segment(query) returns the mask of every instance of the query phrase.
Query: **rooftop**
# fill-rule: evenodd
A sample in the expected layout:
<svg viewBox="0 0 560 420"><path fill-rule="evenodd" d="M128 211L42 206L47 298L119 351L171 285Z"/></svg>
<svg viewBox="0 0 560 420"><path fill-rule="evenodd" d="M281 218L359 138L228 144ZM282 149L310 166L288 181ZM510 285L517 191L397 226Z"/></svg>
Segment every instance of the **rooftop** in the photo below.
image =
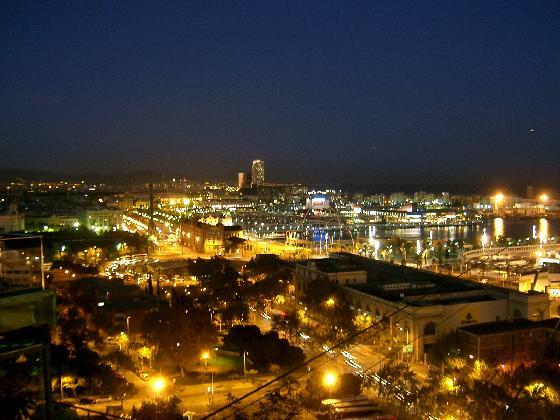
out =
<svg viewBox="0 0 560 420"><path fill-rule="evenodd" d="M455 277L409 267L396 265L347 253L334 254L331 260L351 266L358 270L363 270L367 272L367 283L348 286L367 293L382 297L389 300L402 300L402 293L408 296L435 294L433 300L437 297L439 305L444 303L444 299L440 298L441 294L460 293L488 290L483 285ZM472 295L465 297L449 297L448 304L457 299L466 299L469 303L473 299L484 300L480 294ZM488 294L488 298L492 297Z"/></svg>
<svg viewBox="0 0 560 420"><path fill-rule="evenodd" d="M322 272L329 273L345 272L360 271L365 271L365 268L361 265L352 261L338 258L324 258L320 259L314 259L309 261L307 265L309 267L314 265L316 269Z"/></svg>
<svg viewBox="0 0 560 420"><path fill-rule="evenodd" d="M524 330L539 328L542 326L537 323L524 318L519 318L511 321L506 320L504 321L498 321L471 325L459 328L458 330L464 331L476 335L486 335L509 332L509 331Z"/></svg>

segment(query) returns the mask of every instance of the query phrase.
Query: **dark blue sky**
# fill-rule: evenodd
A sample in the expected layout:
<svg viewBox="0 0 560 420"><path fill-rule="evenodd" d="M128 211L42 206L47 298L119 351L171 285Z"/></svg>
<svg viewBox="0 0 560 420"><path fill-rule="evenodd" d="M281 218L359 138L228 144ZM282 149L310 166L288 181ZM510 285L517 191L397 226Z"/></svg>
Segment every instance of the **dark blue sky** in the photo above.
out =
<svg viewBox="0 0 560 420"><path fill-rule="evenodd" d="M363 1L203 1L199 2L81 1L4 1L0 9L0 166L77 173L115 173L146 169L198 178L232 179L255 158L264 158L268 177L276 181L328 182L362 184L394 179L402 183L458 182L467 184L473 175L479 181L502 184L556 182L560 174L560 1Z"/></svg>

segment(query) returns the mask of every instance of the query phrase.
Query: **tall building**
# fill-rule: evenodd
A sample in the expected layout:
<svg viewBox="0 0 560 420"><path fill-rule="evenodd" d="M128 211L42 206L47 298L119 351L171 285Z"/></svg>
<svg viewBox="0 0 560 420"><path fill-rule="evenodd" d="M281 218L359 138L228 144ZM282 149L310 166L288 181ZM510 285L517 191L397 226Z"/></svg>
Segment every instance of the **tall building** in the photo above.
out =
<svg viewBox="0 0 560 420"><path fill-rule="evenodd" d="M245 172L239 172L238 175L238 188L242 188L250 185L250 174Z"/></svg>
<svg viewBox="0 0 560 420"><path fill-rule="evenodd" d="M255 185L260 185L264 184L265 179L264 168L264 161L262 160L254 160L252 163L252 184Z"/></svg>
<svg viewBox="0 0 560 420"><path fill-rule="evenodd" d="M11 204L8 209L4 214L0 214L0 232L14 232L23 231L25 227L23 214L19 213L16 204Z"/></svg>
<svg viewBox="0 0 560 420"><path fill-rule="evenodd" d="M526 188L526 198L529 199L533 199L534 197L534 190L533 186L528 185Z"/></svg>

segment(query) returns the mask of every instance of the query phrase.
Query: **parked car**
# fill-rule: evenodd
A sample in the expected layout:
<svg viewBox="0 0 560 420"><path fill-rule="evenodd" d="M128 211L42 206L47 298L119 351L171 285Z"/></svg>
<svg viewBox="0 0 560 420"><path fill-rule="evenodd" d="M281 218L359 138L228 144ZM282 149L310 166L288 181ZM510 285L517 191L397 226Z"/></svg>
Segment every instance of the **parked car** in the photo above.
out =
<svg viewBox="0 0 560 420"><path fill-rule="evenodd" d="M92 404L96 401L92 398L86 397L82 397L78 400L79 404L84 405Z"/></svg>

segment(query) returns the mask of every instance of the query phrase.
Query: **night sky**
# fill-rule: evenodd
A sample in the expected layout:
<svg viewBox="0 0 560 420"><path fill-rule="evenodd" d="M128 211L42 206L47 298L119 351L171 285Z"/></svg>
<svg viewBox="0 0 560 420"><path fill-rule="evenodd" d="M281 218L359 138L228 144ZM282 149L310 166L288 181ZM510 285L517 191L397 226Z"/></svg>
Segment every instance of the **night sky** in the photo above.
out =
<svg viewBox="0 0 560 420"><path fill-rule="evenodd" d="M560 2L555 1L338 1L132 1L13 1L3 1L0 7L0 167L75 173L121 173L140 170L198 178L224 179L233 182L238 171L247 170L252 159L264 158L269 181L329 182L344 184L473 182L508 185L545 182L557 184L560 174Z"/></svg>

